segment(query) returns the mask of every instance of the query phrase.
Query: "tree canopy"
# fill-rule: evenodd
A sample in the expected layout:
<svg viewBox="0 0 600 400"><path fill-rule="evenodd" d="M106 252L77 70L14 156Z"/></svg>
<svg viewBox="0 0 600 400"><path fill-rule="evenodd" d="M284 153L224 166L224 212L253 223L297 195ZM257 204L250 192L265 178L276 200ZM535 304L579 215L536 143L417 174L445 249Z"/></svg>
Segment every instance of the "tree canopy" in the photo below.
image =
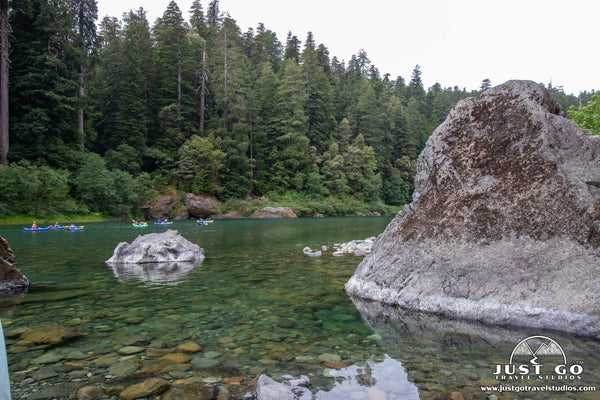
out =
<svg viewBox="0 0 600 400"><path fill-rule="evenodd" d="M53 201L75 209L61 195L94 212L122 213L146 200L150 189L171 185L185 191L208 194L222 199L288 193L304 194L318 198L333 196L399 205L410 201L416 160L427 139L459 100L480 93L437 83L428 89L423 86L421 66L416 65L408 82L402 77L382 76L363 48L346 63L331 55L310 31L303 41L290 31L284 43L263 24L242 32L232 17L220 10L219 0L212 0L205 8L199 0L194 1L190 10L182 10L171 0L161 17L150 24L142 7L124 14L121 19L109 16L98 22L95 0L65 0L59 1L13 0L8 16L10 27L9 133L10 147L6 159L18 170L38 177L43 167L53 170L60 189ZM598 95L588 106L572 111L572 119L588 121L597 114ZM575 100L553 87L565 106ZM120 189L126 183L137 194L129 196ZM481 90L490 86L490 80L484 79ZM5 179L16 179L5 172Z"/></svg>

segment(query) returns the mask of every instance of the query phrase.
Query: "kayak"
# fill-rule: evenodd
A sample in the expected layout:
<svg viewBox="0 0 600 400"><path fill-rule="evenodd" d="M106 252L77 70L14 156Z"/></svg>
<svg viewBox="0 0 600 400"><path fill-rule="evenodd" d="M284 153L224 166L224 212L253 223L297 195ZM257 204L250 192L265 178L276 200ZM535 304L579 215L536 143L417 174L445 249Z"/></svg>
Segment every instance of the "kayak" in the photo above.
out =
<svg viewBox="0 0 600 400"><path fill-rule="evenodd" d="M155 225L171 225L174 223L171 221L165 221L161 222L155 222Z"/></svg>
<svg viewBox="0 0 600 400"><path fill-rule="evenodd" d="M133 223L132 226L137 228L146 227L148 226L148 224L144 222L145 223Z"/></svg>
<svg viewBox="0 0 600 400"><path fill-rule="evenodd" d="M47 228L50 230L56 230L65 229L68 227L64 226L60 226L52 225Z"/></svg>
<svg viewBox="0 0 600 400"><path fill-rule="evenodd" d="M197 220L197 222L198 224L203 226L208 225L208 224L213 222L213 220L211 219L199 219L201 220Z"/></svg>
<svg viewBox="0 0 600 400"><path fill-rule="evenodd" d="M76 231L83 230L84 228L84 226L77 226L73 227L67 227L66 229L69 231Z"/></svg>
<svg viewBox="0 0 600 400"><path fill-rule="evenodd" d="M50 227L40 228L27 228L23 227L23 230L26 231L46 231L50 229Z"/></svg>

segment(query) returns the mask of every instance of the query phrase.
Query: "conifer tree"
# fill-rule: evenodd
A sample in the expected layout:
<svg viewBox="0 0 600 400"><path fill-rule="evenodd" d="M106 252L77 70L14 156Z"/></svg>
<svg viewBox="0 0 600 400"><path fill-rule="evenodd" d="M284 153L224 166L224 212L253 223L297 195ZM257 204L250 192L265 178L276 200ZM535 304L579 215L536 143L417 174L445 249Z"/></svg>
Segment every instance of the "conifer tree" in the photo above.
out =
<svg viewBox="0 0 600 400"><path fill-rule="evenodd" d="M0 136L1 166L8 166L9 136L9 111L8 97L9 86L9 23L8 18L9 4L9 0L0 0Z"/></svg>
<svg viewBox="0 0 600 400"><path fill-rule="evenodd" d="M116 148L118 144L114 136L118 128L118 116L120 108L120 102L119 89L121 85L123 62L122 64L123 36L120 21L114 17L104 17L100 25L99 33L101 41L98 58L98 63L94 76L93 95L99 114L95 120L95 128L98 134L94 150L103 154L108 150Z"/></svg>
<svg viewBox="0 0 600 400"><path fill-rule="evenodd" d="M85 145L84 120L84 111L86 91L86 87L89 83L90 62L91 60L90 54L94 49L96 42L96 27L95 22L97 18L97 9L96 0L76 0L73 5L76 9L75 17L76 16L78 47L79 52L78 56L79 60L79 82L78 105L78 129L80 137L80 149L83 150Z"/></svg>
<svg viewBox="0 0 600 400"><path fill-rule="evenodd" d="M335 130L336 122L334 116L333 98L329 81L319 60L311 32L309 32L307 38L304 49L301 56L302 62L302 68L306 83L307 99L305 110L308 126L307 136L313 146L322 151L329 143Z"/></svg>
<svg viewBox="0 0 600 400"><path fill-rule="evenodd" d="M182 96L182 65L185 52L185 45L187 29L180 10L175 1L171 1L169 4L162 17L158 19L154 29L156 40L158 56L159 84L159 95L157 98L157 105L160 109L171 106L173 103L176 108L176 114L170 113L168 114L176 118L178 134L181 134Z"/></svg>
<svg viewBox="0 0 600 400"><path fill-rule="evenodd" d="M70 3L52 2L25 2L11 12L9 17L13 32L19 33L13 35L11 65L12 70L9 93L10 101L10 142L16 159L31 159L44 158L53 166L64 165L70 157L69 149L79 143L79 136L77 132L77 113L80 63L77 54L77 32L74 26L75 12Z"/></svg>
<svg viewBox="0 0 600 400"><path fill-rule="evenodd" d="M284 61L281 81L278 92L279 103L278 108L278 123L280 132L276 144L276 157L272 174L274 181L282 188L301 189L307 174L310 169L310 160L308 156L309 148L309 140L306 135L307 129L307 119L304 109L307 99L304 80L301 67L291 58Z"/></svg>

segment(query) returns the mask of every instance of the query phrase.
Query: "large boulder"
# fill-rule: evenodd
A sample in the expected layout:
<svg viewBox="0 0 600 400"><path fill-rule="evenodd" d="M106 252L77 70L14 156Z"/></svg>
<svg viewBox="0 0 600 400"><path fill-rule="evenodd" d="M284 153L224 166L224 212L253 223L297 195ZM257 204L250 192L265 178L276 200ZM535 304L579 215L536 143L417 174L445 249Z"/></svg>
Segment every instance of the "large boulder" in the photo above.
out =
<svg viewBox="0 0 600 400"><path fill-rule="evenodd" d="M16 263L16 259L11 248L6 240L0 236L0 296L12 295L26 292L29 285L28 279L14 266Z"/></svg>
<svg viewBox="0 0 600 400"><path fill-rule="evenodd" d="M344 287L349 294L407 308L495 324L523 326L539 329L547 328L593 336L600 336L600 261L598 249L600 242L600 137L592 137L568 119L543 86L529 81L509 81L478 96L460 101L429 139L418 160L413 202L401 211L376 241L371 254L365 258Z"/></svg>
<svg viewBox="0 0 600 400"><path fill-rule="evenodd" d="M163 218L172 218L177 215L179 211L176 206L180 205L181 207L180 197L174 188L170 188L163 193L159 193L157 197L152 200L148 203L148 212L150 216L156 219ZM184 217L188 216L186 210Z"/></svg>
<svg viewBox="0 0 600 400"><path fill-rule="evenodd" d="M297 216L293 210L289 207L265 207L255 211L251 214L250 218L264 219L267 218L297 218Z"/></svg>
<svg viewBox="0 0 600 400"><path fill-rule="evenodd" d="M211 216L215 213L214 208L222 204L216 198L208 196L202 195L196 195L191 193L187 193L183 198L183 203L187 208L189 215L195 218L207 218Z"/></svg>
<svg viewBox="0 0 600 400"><path fill-rule="evenodd" d="M162 233L153 233L137 237L131 244L124 242L119 243L115 249L112 257L105 262L109 264L133 264L156 263L200 263L205 259L203 250L197 245L188 241L184 238L175 230L168 230Z"/></svg>

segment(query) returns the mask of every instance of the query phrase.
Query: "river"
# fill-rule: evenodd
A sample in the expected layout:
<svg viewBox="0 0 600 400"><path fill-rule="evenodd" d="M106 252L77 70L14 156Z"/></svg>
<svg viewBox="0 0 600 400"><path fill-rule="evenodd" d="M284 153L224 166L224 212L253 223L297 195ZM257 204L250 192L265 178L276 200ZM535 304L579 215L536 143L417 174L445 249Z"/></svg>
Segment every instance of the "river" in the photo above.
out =
<svg viewBox="0 0 600 400"><path fill-rule="evenodd" d="M568 391L573 388L600 388L600 348L597 341L552 333L499 328L410 313L348 298L342 288L362 258L354 255L332 256L335 244L379 235L392 218L388 217L349 217L275 220L217 220L203 227L192 221L176 221L169 227L134 228L126 222L94 223L77 232L58 231L26 232L15 226L0 226L0 233L9 243L18 261L17 267L28 277L32 286L26 297L0 301L0 316L6 337L13 398L58 398L71 388L68 384L102 384L105 389L111 386L111 379L125 379L156 364L159 356L183 344L192 342L201 345L201 351L189 355L190 361L154 373L173 382L202 374L235 374L250 382L264 373L281 382L282 377L307 377L311 384L302 398L325 399L365 399L385 393L387 400L450 398L512 399L516 398L575 399L598 398L598 393ZM104 263L120 241L132 242L137 235L161 231L174 228L187 239L203 248L207 259L199 266L144 267L132 269L112 268ZM564 372L555 357L539 358L544 361L542 371L525 370L529 360L509 362L514 348L524 340L533 346L546 344L546 338L561 347L567 361ZM51 323L79 331L79 336L53 345L24 344L20 334L28 330L44 329ZM307 247L317 251L325 246L322 257L307 257L302 250ZM124 355L121 350L129 346L145 350ZM499 385L510 386L509 393L498 393Z"/></svg>

